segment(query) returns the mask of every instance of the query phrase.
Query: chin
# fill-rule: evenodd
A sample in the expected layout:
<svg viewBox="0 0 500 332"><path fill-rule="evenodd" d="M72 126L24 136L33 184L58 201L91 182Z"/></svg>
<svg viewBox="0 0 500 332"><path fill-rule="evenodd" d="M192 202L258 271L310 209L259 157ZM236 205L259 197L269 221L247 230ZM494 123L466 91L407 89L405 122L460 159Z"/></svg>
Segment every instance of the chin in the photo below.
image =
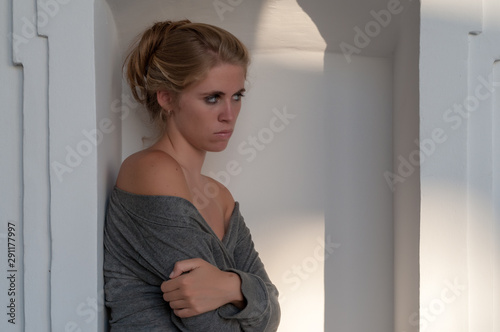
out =
<svg viewBox="0 0 500 332"><path fill-rule="evenodd" d="M214 148L206 151L211 152L221 152L225 150L226 148L227 147L224 147L220 148Z"/></svg>
<svg viewBox="0 0 500 332"><path fill-rule="evenodd" d="M215 144L207 148L206 151L211 152L220 152L224 151L227 147L227 143L223 144Z"/></svg>

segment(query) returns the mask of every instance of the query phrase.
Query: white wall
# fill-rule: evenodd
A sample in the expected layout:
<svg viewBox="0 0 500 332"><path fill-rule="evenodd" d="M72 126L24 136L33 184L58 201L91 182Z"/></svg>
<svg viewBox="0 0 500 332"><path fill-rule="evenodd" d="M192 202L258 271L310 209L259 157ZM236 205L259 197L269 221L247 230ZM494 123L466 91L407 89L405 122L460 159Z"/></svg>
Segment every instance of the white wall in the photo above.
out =
<svg viewBox="0 0 500 332"><path fill-rule="evenodd" d="M500 56L498 19L499 7L498 1L470 1L424 0L422 4L420 82L420 139L434 139L434 153L429 153L421 167L421 195L420 306L421 331L496 331L500 328L498 319L499 305L499 261L498 240L499 236L498 193L498 103L497 60Z"/></svg>
<svg viewBox="0 0 500 332"><path fill-rule="evenodd" d="M8 163L3 170L9 178L2 186L2 204L8 204L2 219L2 234L6 234L9 219L16 224L16 276L4 289L15 288L15 296L2 291L2 304L16 300L15 323L2 318L2 331L23 331L78 330L79 325L88 330L97 330L96 317L99 288L98 283L101 267L97 258L103 244L98 244L98 201L96 195L97 174L95 145L87 140L85 132L96 129L94 64L93 3L58 1L16 1L2 10L4 26L2 32L9 45L1 49L14 55L2 52L2 79L8 79L3 85L2 100L8 107L1 135L8 134L3 142ZM13 67L13 62L23 67Z"/></svg>
<svg viewBox="0 0 500 332"><path fill-rule="evenodd" d="M7 276L0 278L0 286L2 290L0 299L5 312L0 323L0 330L5 331L21 331L22 327L23 312L22 308L23 291L21 286L22 278L22 246L19 244L22 238L22 185L23 181L22 162L22 96L23 74L22 68L13 66L12 44L8 38L2 38L0 50L0 63L1 71L0 80L1 84L0 97L2 104L0 127L0 144L2 152L2 158L0 158L0 167L2 171L0 175L0 223L1 227L0 234L0 243L3 255L6 251L11 237L10 243L16 245L15 257L15 282L12 288ZM12 36L12 4L5 1L0 4L2 19L0 25L0 35L5 36ZM16 308L16 325L12 325L8 321L12 317L5 315L11 311L9 307L11 299L14 299ZM4 256L0 262L1 270L5 272L12 269L9 265L8 257ZM9 223L14 224L15 230L15 235L8 232ZM10 295L13 290L16 297Z"/></svg>
<svg viewBox="0 0 500 332"><path fill-rule="evenodd" d="M325 262L326 296L326 331L391 331L393 327L393 240L392 193L385 182L383 172L392 169L392 86L393 72L391 59L356 57L350 65L346 65L344 55L327 55L328 75L325 79L328 99L324 127L326 131L326 160L327 169L325 178L326 194L325 204L326 222L326 234L340 243L341 247Z"/></svg>
<svg viewBox="0 0 500 332"><path fill-rule="evenodd" d="M97 199L98 203L97 212L97 229L102 230L104 220L107 198L114 185L122 159L121 148L121 139L122 129L121 120L127 111L122 104L121 73L121 63L116 59L120 59L119 46L115 22L111 11L106 1L95 1L94 14L95 23L94 27L95 35L100 37L95 39L95 70L96 84L95 88L96 98L96 123L95 134L97 146ZM98 331L104 331L107 327L107 318L104 312L103 303L104 303L102 267L103 261L102 249L103 233L99 230L97 237L96 255L97 259L98 291L96 298L98 305L95 318ZM85 322L91 321L89 316Z"/></svg>
<svg viewBox="0 0 500 332"><path fill-rule="evenodd" d="M23 135L22 160L23 181L22 186L22 242L18 243L26 244L22 249L22 262L24 267L17 281L20 285L24 284L22 291L24 295L24 315L34 317L34 321L25 321L24 329L33 329L35 325L42 331L48 331L50 327L50 277L49 273L51 252L50 244L49 197L49 172L48 153L49 149L48 120L48 95L47 91L48 77L48 46L47 39L37 36L33 25L34 21L26 21L36 12L34 3L17 3L13 4L13 15L15 19L13 26L14 33L21 38L27 38L28 42L14 43L13 52L13 60L23 67L23 83L22 92L23 98L22 113L22 131ZM18 312L23 313L21 304ZM22 325L22 318L17 321Z"/></svg>
<svg viewBox="0 0 500 332"><path fill-rule="evenodd" d="M51 280L51 314L50 319L52 330L97 330L98 322L95 304L99 298L99 274L100 270L98 254L102 245L98 242L100 233L97 188L98 175L97 162L97 144L88 136L97 128L96 97L94 51L94 4L87 2L74 2L59 1L53 8L53 16L47 25L39 28L39 32L49 37L49 119L50 141L49 158L51 167L50 180L50 188L51 262L50 272ZM54 163L59 163L68 167L66 172L58 172Z"/></svg>

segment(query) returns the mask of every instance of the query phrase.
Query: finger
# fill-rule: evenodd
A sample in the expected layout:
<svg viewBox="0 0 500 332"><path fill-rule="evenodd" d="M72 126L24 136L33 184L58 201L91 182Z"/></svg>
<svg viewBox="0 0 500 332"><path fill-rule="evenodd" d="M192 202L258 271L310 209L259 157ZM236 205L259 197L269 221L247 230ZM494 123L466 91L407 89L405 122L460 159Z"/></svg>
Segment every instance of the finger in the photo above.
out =
<svg viewBox="0 0 500 332"><path fill-rule="evenodd" d="M178 291L185 290L186 286L185 275L184 275L174 279L173 279L163 282L161 286L161 291L164 293L170 293Z"/></svg>
<svg viewBox="0 0 500 332"><path fill-rule="evenodd" d="M163 293L163 299L168 302L182 300L180 299L185 299L185 295L179 290L174 290L174 291Z"/></svg>
<svg viewBox="0 0 500 332"><path fill-rule="evenodd" d="M174 314L180 318L184 318L191 317L188 314L188 309L182 309L178 310L173 310Z"/></svg>
<svg viewBox="0 0 500 332"><path fill-rule="evenodd" d="M172 291L172 287L170 287L170 285L169 281L163 281L160 287L161 291L164 293L171 291Z"/></svg>
<svg viewBox="0 0 500 332"><path fill-rule="evenodd" d="M200 314L200 313L194 310L189 308L184 308L186 309L173 310L174 314L180 318L187 318L195 316Z"/></svg>
<svg viewBox="0 0 500 332"><path fill-rule="evenodd" d="M199 267L200 265L200 259L194 258L196 259L191 259L179 261L175 263L174 268L169 276L169 278L173 279L183 274L184 273L191 271Z"/></svg>
<svg viewBox="0 0 500 332"><path fill-rule="evenodd" d="M180 289L181 285L181 280L179 279L172 279L170 280L169 280L162 282L161 287L160 286L162 292L165 293L171 292L176 290Z"/></svg>
<svg viewBox="0 0 500 332"><path fill-rule="evenodd" d="M182 300L178 300L176 301L170 301L169 304L170 308L174 310L179 310L186 309L189 307L187 303L187 301Z"/></svg>

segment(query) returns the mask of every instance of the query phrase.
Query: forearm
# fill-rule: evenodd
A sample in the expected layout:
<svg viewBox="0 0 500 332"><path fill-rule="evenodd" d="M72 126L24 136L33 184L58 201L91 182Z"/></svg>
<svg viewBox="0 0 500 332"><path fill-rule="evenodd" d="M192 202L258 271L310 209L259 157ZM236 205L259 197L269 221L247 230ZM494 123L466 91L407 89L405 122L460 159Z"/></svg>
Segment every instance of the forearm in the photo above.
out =
<svg viewBox="0 0 500 332"><path fill-rule="evenodd" d="M236 307L240 310L244 309L246 305L246 301L241 289L241 280L240 276L236 273L232 272L224 272L226 275L226 286L227 290L226 293L228 296L228 302Z"/></svg>
<svg viewBox="0 0 500 332"><path fill-rule="evenodd" d="M219 309L219 313L223 318L231 320L238 320L243 331L250 332L264 332L276 331L280 320L280 308L278 300L278 292L275 286L270 282L257 275L237 270L231 269L230 271L239 275L241 282L240 290L246 302L245 307L239 310L230 306L224 306Z"/></svg>

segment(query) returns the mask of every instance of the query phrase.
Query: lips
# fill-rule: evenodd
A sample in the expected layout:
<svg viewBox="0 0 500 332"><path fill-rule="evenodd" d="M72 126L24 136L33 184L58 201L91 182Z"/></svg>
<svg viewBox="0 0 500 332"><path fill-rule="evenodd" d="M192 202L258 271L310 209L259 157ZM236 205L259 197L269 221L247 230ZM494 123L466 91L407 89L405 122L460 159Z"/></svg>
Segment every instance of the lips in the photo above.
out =
<svg viewBox="0 0 500 332"><path fill-rule="evenodd" d="M223 130L215 133L216 136L224 139L228 139L230 138L232 134L232 130Z"/></svg>

